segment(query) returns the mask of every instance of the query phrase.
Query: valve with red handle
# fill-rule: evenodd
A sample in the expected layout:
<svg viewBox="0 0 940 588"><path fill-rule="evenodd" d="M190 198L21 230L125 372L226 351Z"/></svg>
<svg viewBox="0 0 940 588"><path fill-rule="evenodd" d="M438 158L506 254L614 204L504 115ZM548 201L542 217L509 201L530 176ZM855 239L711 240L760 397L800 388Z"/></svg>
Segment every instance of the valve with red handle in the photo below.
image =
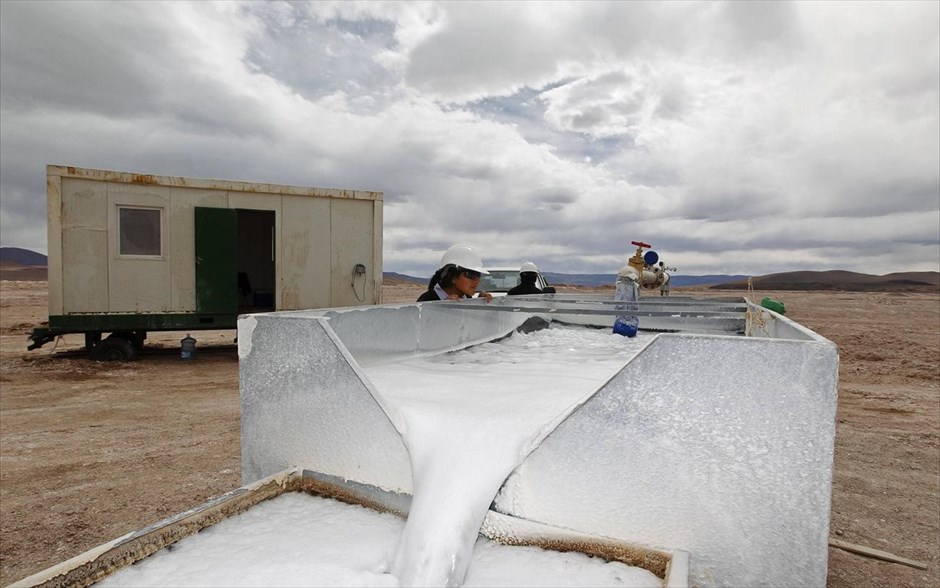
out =
<svg viewBox="0 0 940 588"><path fill-rule="evenodd" d="M645 266L645 262L643 256L643 247L650 248L652 245L639 241L631 241L631 244L637 246L636 252L627 262L629 266L634 268L638 274L642 275Z"/></svg>
<svg viewBox="0 0 940 588"><path fill-rule="evenodd" d="M675 272L674 268L666 268L664 263L659 261L659 255L651 249L652 245L641 241L631 241L631 244L637 247L636 251L632 257L628 258L626 267L622 268L618 276L626 275L625 271L639 286L646 288L656 288L668 282L669 277L666 273L667 269ZM643 248L650 249L644 253Z"/></svg>

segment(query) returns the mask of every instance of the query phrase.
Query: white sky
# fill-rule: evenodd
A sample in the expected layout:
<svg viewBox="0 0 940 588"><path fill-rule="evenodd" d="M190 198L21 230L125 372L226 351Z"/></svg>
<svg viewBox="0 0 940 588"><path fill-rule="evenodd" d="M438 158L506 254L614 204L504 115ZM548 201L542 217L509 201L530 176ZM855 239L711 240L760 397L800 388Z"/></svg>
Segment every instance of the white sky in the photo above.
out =
<svg viewBox="0 0 940 588"><path fill-rule="evenodd" d="M385 192L384 270L429 276L445 248L459 241L475 245L488 265L515 265L531 259L544 271L575 273L615 272L633 251L630 240L644 240L682 274L763 274L793 270L845 269L873 274L940 268L940 2L610 2L285 3L281 2L3 2L0 14L0 244L45 252L45 165L49 163L154 174L374 190Z"/></svg>

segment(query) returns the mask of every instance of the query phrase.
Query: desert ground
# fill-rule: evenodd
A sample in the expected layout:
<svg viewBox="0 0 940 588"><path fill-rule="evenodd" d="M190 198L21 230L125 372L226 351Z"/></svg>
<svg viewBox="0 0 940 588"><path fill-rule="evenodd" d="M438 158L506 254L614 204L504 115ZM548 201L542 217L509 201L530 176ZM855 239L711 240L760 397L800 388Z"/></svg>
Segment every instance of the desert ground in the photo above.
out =
<svg viewBox="0 0 940 588"><path fill-rule="evenodd" d="M196 361L180 361L178 349L183 333L150 334L147 354L133 363L96 363L77 353L84 339L72 335L33 352L26 351L27 333L47 316L46 281L1 281L0 286L0 586L8 584L110 540L184 510L240 485L238 361L231 331L193 333L199 341ZM833 548L829 550L828 587L940 587L940 290L928 292L755 291L755 301L767 295L786 304L788 316L837 343L840 353L839 396L830 537L925 563L926 571ZM413 301L422 290L420 285L397 283L383 287L385 302ZM672 293L708 296L744 296L744 292L674 289Z"/></svg>

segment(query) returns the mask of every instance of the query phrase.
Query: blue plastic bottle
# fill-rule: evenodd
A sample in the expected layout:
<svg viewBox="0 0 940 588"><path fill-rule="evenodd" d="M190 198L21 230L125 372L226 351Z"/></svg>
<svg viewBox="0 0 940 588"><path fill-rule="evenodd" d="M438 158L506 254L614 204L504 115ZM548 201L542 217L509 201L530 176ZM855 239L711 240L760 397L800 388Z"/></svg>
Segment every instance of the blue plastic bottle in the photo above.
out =
<svg viewBox="0 0 940 588"><path fill-rule="evenodd" d="M615 307L616 310L625 312L616 316L613 328L613 332L617 334L629 337L634 337L638 330L639 320L635 313L637 309L635 302L638 300L638 287L635 281L624 275L620 275L617 280L616 287L615 299L618 303ZM626 304L619 304L621 302Z"/></svg>
<svg viewBox="0 0 940 588"><path fill-rule="evenodd" d="M181 340L181 359L186 360L194 360L196 357L196 339L192 338L188 333L187 336Z"/></svg>

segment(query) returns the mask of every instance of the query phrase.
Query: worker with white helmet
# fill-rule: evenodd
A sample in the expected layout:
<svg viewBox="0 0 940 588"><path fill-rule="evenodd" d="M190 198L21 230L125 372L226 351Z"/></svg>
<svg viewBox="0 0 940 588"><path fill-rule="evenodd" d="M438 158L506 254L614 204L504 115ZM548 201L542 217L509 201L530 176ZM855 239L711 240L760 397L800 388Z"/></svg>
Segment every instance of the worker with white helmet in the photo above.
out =
<svg viewBox="0 0 940 588"><path fill-rule="evenodd" d="M508 291L507 295L541 294L544 292L535 285L538 275L538 267L532 262L524 262L520 269L520 283L516 286Z"/></svg>
<svg viewBox="0 0 940 588"><path fill-rule="evenodd" d="M439 268L432 277L428 285L428 290L421 295L416 301L421 302L450 299L455 300L473 297L482 274L488 274L483 265L481 257L468 245L459 244L451 247L442 255ZM486 292L480 292L480 296L492 301L492 295Z"/></svg>

